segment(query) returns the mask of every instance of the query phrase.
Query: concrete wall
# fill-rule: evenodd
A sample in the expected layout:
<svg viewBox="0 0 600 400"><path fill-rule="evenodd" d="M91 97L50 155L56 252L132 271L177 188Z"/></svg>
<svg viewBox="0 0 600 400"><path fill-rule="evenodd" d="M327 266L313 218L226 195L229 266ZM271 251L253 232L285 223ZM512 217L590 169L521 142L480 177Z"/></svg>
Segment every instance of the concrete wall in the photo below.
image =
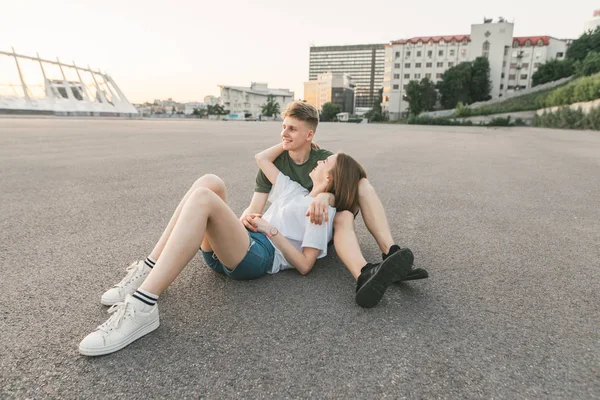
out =
<svg viewBox="0 0 600 400"><path fill-rule="evenodd" d="M526 111L524 112L504 113L500 114L496 114L484 116L478 116L463 118L457 118L458 120L463 121L471 121L475 124L484 123L488 123L497 118L503 118L510 117L512 122L519 118L523 120L527 125L533 125L533 121L536 115L536 111Z"/></svg>
<svg viewBox="0 0 600 400"><path fill-rule="evenodd" d="M600 99L596 99L596 100L588 102L582 102L576 103L569 105L558 106L547 108L537 110L537 115L541 115L545 113L552 113L557 111L562 108L567 107L572 108L570 109L576 110L580 108L585 114L589 113L592 109L600 107Z"/></svg>

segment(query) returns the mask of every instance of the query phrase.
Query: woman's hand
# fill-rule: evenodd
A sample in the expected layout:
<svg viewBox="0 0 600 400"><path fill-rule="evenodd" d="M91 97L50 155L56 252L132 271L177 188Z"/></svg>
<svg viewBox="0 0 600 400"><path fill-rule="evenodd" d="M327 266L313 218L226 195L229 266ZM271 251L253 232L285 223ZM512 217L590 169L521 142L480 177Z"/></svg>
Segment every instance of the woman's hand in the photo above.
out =
<svg viewBox="0 0 600 400"><path fill-rule="evenodd" d="M255 217L253 220L255 226L258 232L264 233L268 233L273 227L272 225L267 222L267 221L260 217Z"/></svg>
<svg viewBox="0 0 600 400"><path fill-rule="evenodd" d="M247 230L249 230L253 232L257 232L255 221L256 218L258 218L262 217L262 214L257 213L253 213L246 209L240 218L240 221L243 223Z"/></svg>

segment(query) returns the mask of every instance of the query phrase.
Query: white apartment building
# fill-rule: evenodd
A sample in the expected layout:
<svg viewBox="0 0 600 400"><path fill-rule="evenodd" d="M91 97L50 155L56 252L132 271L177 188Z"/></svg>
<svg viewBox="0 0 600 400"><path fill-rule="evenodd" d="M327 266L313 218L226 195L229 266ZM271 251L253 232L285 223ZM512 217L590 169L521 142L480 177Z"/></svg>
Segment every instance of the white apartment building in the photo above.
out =
<svg viewBox="0 0 600 400"><path fill-rule="evenodd" d="M510 92L531 87L533 74L542 63L554 58L563 59L566 52L567 42L547 36L527 37L513 37L513 24L501 19L495 23L488 19L482 24L472 24L470 35L460 35L417 37L405 40L398 40L386 45L386 56L382 109L388 112L391 120L396 120L404 116L409 105L404 98L407 85L410 81L428 78L435 83L440 80L443 73L448 69L466 61L471 61L480 56L486 56L490 62L491 98L501 97Z"/></svg>
<svg viewBox="0 0 600 400"><path fill-rule="evenodd" d="M185 115L189 115L193 114L194 110L197 109L207 109L207 105L206 103L198 102L189 102L184 104L184 113Z"/></svg>
<svg viewBox="0 0 600 400"><path fill-rule="evenodd" d="M204 102L206 105L210 105L213 106L217 104L220 104L220 100L218 97L210 95L208 95L204 97Z"/></svg>
<svg viewBox="0 0 600 400"><path fill-rule="evenodd" d="M221 104L225 109L231 111L227 119L233 119L258 118L261 114L262 110L262 106L266 103L269 96L273 96L279 104L281 112L286 108L288 104L294 100L294 93L288 89L269 89L267 83L258 83L252 82L250 87L243 87L219 85L221 94L220 99Z"/></svg>

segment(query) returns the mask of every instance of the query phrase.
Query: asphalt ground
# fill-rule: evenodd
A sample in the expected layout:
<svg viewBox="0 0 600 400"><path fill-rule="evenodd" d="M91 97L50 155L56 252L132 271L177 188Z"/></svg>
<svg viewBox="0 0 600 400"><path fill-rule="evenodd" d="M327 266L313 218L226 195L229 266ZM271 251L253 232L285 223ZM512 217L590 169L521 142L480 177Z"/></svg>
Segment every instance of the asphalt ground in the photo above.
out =
<svg viewBox="0 0 600 400"><path fill-rule="evenodd" d="M333 250L306 278L291 270L249 282L232 281L213 273L198 255L160 299L161 325L158 330L113 355L89 359L78 354L78 342L109 316L100 302L101 293L122 278L129 263L147 256L186 189L202 174L215 173L226 181L231 206L239 215L251 199L256 168L252 155L279 140L278 123L248 122L1 118L0 133L0 398L369 398L536 398L587 399L600 397L600 133L525 128L427 127L393 125L321 124L315 140L326 149L349 152L363 164L386 209L393 235L399 244L414 249L416 264L429 270L430 279L392 286L378 307L363 310L354 303L355 283ZM356 228L366 259L380 261L380 252L359 216Z"/></svg>

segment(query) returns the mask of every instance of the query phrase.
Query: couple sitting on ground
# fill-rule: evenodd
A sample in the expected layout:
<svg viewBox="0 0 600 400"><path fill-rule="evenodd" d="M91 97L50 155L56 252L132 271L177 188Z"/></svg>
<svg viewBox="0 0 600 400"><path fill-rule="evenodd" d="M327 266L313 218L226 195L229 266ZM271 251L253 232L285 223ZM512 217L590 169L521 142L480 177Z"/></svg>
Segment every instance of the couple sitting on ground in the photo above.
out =
<svg viewBox="0 0 600 400"><path fill-rule="evenodd" d="M257 175L255 192L250 205L239 219L228 206L225 185L216 175L206 175L197 180L182 199L155 248L146 259L132 264L125 279L102 295L101 304L113 306L108 310L113 315L80 343L80 354L91 356L113 353L159 327L157 300L201 248L207 266L233 279L248 280L294 268L304 275L310 272L316 260L325 256L332 237L338 255L357 281L355 303L366 308L373 307L380 301L387 287L395 282L427 278L427 271L413 267L413 253L394 244L381 202L370 184L362 167L351 157L342 153L333 154L312 144L318 121L318 111L306 102L297 101L290 104L283 114L283 128L280 143L254 156L260 169ZM367 263L360 251L353 220L360 209L367 227L383 252L381 263ZM266 213L261 215L268 200L271 204Z"/></svg>

